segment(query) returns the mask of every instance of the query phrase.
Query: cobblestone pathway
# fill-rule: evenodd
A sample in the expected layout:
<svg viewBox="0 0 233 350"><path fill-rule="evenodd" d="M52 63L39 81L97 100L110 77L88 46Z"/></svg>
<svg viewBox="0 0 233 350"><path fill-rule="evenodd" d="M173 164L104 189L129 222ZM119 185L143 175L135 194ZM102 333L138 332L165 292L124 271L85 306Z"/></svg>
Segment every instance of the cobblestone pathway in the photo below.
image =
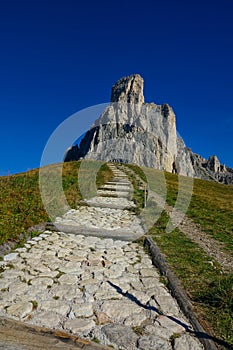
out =
<svg viewBox="0 0 233 350"><path fill-rule="evenodd" d="M135 205L130 198L132 189L125 175L112 166L115 178L98 191L98 196L87 202L93 206L83 206L66 214L63 218L57 218L56 224L66 232L53 232L47 231L27 242L23 248L19 248L14 252L5 256L4 261L0 262L0 316L9 317L26 323L65 331L89 340L93 340L101 344L112 346L116 349L140 350L199 350L204 349L199 341L191 334L192 328L165 287L160 281L160 277L150 258L139 244L131 242L133 238L144 234L138 217L127 209Z"/></svg>

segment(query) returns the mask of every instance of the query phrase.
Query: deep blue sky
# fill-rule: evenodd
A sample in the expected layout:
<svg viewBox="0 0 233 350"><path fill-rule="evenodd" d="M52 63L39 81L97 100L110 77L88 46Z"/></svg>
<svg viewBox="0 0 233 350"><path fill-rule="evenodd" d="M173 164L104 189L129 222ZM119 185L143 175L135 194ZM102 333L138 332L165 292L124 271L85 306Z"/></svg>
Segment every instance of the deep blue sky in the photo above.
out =
<svg viewBox="0 0 233 350"><path fill-rule="evenodd" d="M178 0L110 1L46 0L34 1L2 0L0 4L0 105L1 124L0 150L0 174L15 173L38 167L43 149L51 133L62 121L74 113L89 106L109 101L112 85L123 76L139 72L145 79L145 98L147 102L168 103L173 107L177 117L177 128L188 147L205 157L216 153L221 162L233 167L232 137L233 127L233 0Z"/></svg>

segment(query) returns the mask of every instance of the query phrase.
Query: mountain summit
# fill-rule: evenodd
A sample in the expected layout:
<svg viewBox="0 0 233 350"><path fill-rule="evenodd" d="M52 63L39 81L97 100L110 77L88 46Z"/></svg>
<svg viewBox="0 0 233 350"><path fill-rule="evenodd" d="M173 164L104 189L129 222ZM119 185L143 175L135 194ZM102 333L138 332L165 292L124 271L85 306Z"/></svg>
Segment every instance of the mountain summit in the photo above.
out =
<svg viewBox="0 0 233 350"><path fill-rule="evenodd" d="M154 103L145 103L143 94L144 80L139 74L134 74L127 77L123 77L113 85L111 95L111 100L109 105L91 127L82 140L80 146L76 145L72 147L66 152L65 161L77 160L81 158L109 161L116 161L135 164L168 171L181 175L213 180L224 183L233 183L233 169L228 168L221 164L216 156L212 156L207 160L196 154L186 147L182 139L178 136L176 128L176 118L173 109L167 104L157 105Z"/></svg>
<svg viewBox="0 0 233 350"><path fill-rule="evenodd" d="M111 102L112 103L118 102L133 103L140 103L140 104L144 103L144 97L143 93L144 81L142 77L138 74L135 74L128 77L124 77L117 81L115 85L112 87Z"/></svg>

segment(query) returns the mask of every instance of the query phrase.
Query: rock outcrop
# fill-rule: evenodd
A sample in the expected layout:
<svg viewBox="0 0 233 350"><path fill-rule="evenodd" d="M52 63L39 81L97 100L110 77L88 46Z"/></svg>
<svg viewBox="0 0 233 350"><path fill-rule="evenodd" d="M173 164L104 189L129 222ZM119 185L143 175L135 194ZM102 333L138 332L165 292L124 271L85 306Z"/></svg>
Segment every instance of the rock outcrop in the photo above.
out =
<svg viewBox="0 0 233 350"><path fill-rule="evenodd" d="M212 155L208 161L194 153L186 147L182 139L178 136L176 128L176 118L173 109L167 104L158 105L154 103L144 103L144 96L143 92L144 82L143 78L139 74L135 74L128 77L123 77L112 87L111 100L110 104L87 132L79 146L75 145L66 152L65 161L76 160L83 158L98 160L113 161L118 161L128 163L134 163L140 166L145 166L168 171L182 175L214 180L225 183L233 183L233 170L221 165L217 157Z"/></svg>
<svg viewBox="0 0 233 350"><path fill-rule="evenodd" d="M116 83L113 87L112 90L111 98L111 102L123 102L127 103L140 104L144 103L144 98L143 91L144 81L142 77L138 74L136 74L131 76L122 78L118 81Z"/></svg>

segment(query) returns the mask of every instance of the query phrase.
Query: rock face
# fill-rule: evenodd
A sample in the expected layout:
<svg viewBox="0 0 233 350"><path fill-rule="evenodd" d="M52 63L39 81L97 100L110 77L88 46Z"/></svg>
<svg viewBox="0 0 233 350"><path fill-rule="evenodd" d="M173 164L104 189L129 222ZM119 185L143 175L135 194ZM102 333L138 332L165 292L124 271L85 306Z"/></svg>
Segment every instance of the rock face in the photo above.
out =
<svg viewBox="0 0 233 350"><path fill-rule="evenodd" d="M130 163L134 163L140 166L145 166L176 173L182 175L214 180L225 183L233 183L233 170L221 165L217 157L212 155L207 161L186 147L182 139L177 135L176 126L176 118L173 109L167 104L158 105L154 103L144 103L144 97L143 93L144 81L140 75L135 74L128 77L123 77L112 87L111 100L110 104L86 134L79 146L75 145L66 152L65 161L76 160L83 158L96 160L115 161Z"/></svg>
<svg viewBox="0 0 233 350"><path fill-rule="evenodd" d="M143 91L144 81L143 79L140 75L136 74L128 77L124 77L118 81L116 83L113 87L112 90L111 98L111 102L120 102L141 104L144 103L144 98Z"/></svg>

